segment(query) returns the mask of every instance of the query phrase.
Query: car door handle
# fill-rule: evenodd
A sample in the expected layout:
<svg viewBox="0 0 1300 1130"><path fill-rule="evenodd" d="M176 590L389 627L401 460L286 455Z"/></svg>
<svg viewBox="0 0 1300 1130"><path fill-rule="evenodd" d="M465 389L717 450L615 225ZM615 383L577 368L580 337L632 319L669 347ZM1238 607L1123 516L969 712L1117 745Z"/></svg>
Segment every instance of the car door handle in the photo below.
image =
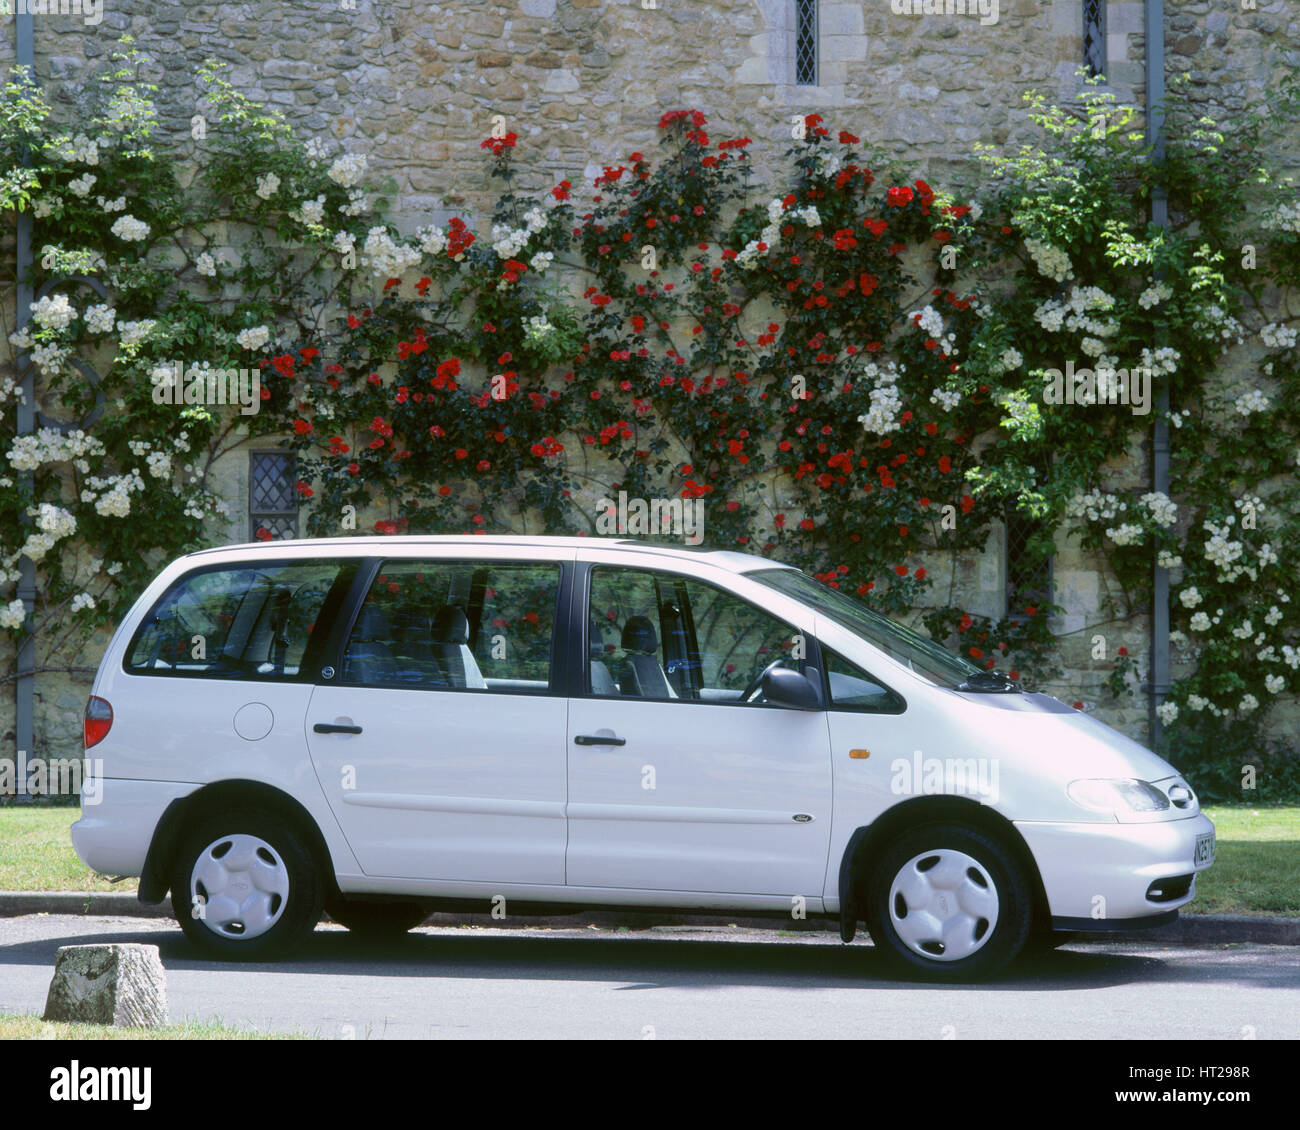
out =
<svg viewBox="0 0 1300 1130"><path fill-rule="evenodd" d="M614 736L604 737L596 735L577 735L574 740L576 744L586 746L621 746L626 745L626 739Z"/></svg>
<svg viewBox="0 0 1300 1130"><path fill-rule="evenodd" d="M349 724L316 723L313 728L314 732L324 734L335 733L358 734L363 732L361 726Z"/></svg>

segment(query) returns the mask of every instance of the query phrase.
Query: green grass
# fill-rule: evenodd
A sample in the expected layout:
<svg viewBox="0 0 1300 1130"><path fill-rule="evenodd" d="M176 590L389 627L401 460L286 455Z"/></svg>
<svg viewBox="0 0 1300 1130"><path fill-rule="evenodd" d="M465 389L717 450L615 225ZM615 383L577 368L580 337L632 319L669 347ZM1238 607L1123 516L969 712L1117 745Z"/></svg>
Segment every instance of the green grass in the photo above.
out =
<svg viewBox="0 0 1300 1130"><path fill-rule="evenodd" d="M6 807L0 810L0 890L43 891L136 891L137 881L131 878L115 885L99 878L80 861L72 847L68 829L81 815L79 807Z"/></svg>
<svg viewBox="0 0 1300 1130"><path fill-rule="evenodd" d="M1300 915L1300 807L1214 807L1205 810L1218 828L1217 862L1197 879L1198 894L1186 913ZM135 891L137 882L132 878L114 885L95 876L80 862L72 848L67 829L80 816L77 808L5 808L0 809L0 889L31 891Z"/></svg>
<svg viewBox="0 0 1300 1130"><path fill-rule="evenodd" d="M153 1029L124 1028L84 1023L49 1022L30 1014L0 1014L0 1040L208 1040L292 1040L308 1038L297 1034L267 1034L226 1026L219 1021L195 1021Z"/></svg>
<svg viewBox="0 0 1300 1130"><path fill-rule="evenodd" d="M1300 916L1300 807L1211 807L1204 810L1217 827L1216 864L1197 878L1197 896L1184 912L1191 914L1256 914Z"/></svg>

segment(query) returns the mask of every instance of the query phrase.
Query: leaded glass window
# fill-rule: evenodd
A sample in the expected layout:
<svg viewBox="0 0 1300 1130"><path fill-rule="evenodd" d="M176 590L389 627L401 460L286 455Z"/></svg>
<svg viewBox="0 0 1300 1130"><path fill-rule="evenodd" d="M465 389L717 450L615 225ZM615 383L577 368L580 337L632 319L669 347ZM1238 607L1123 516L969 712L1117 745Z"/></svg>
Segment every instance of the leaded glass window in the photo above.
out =
<svg viewBox="0 0 1300 1130"><path fill-rule="evenodd" d="M795 65L796 85L818 85L818 0L795 0Z"/></svg>
<svg viewBox="0 0 1300 1130"><path fill-rule="evenodd" d="M1084 63L1091 76L1104 77L1106 73L1107 53L1106 28L1106 0L1083 0L1083 45Z"/></svg>
<svg viewBox="0 0 1300 1130"><path fill-rule="evenodd" d="M254 540L286 540L296 538L298 533L298 514L296 456L292 453L273 451L254 451L250 453L249 492L250 538Z"/></svg>

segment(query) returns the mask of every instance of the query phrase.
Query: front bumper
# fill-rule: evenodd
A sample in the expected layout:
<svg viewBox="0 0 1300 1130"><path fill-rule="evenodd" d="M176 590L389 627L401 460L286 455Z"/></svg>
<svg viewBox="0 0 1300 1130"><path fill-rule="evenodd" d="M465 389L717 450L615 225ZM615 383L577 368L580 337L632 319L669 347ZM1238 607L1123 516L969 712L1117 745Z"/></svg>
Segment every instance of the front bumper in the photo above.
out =
<svg viewBox="0 0 1300 1130"><path fill-rule="evenodd" d="M1194 876L1212 864L1195 862L1197 838L1215 832L1212 822L1201 813L1187 818L1145 823L1019 822L1015 824L1033 855L1040 872L1052 919L1087 919L1095 930L1105 930L1110 922L1117 931L1172 920L1168 913L1188 904L1195 895ZM1170 892L1182 889L1178 882L1190 877L1185 892L1170 898Z"/></svg>

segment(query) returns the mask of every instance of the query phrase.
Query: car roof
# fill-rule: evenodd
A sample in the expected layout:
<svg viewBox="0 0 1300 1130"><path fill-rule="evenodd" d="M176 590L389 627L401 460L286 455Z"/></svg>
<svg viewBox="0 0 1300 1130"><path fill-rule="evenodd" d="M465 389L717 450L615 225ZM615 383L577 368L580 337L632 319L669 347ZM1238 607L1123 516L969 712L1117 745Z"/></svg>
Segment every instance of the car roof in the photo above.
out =
<svg viewBox="0 0 1300 1130"><path fill-rule="evenodd" d="M317 555L366 556L388 556L396 546L406 550L422 546L437 547L463 546L468 549L477 546L496 546L576 551L591 550L626 552L629 556L651 555L695 562L703 561L732 572L742 573L756 570L793 567L761 556L733 551L657 543L625 538L511 535L384 535L305 539L244 543L206 549L188 555L184 560L221 559L232 561Z"/></svg>

